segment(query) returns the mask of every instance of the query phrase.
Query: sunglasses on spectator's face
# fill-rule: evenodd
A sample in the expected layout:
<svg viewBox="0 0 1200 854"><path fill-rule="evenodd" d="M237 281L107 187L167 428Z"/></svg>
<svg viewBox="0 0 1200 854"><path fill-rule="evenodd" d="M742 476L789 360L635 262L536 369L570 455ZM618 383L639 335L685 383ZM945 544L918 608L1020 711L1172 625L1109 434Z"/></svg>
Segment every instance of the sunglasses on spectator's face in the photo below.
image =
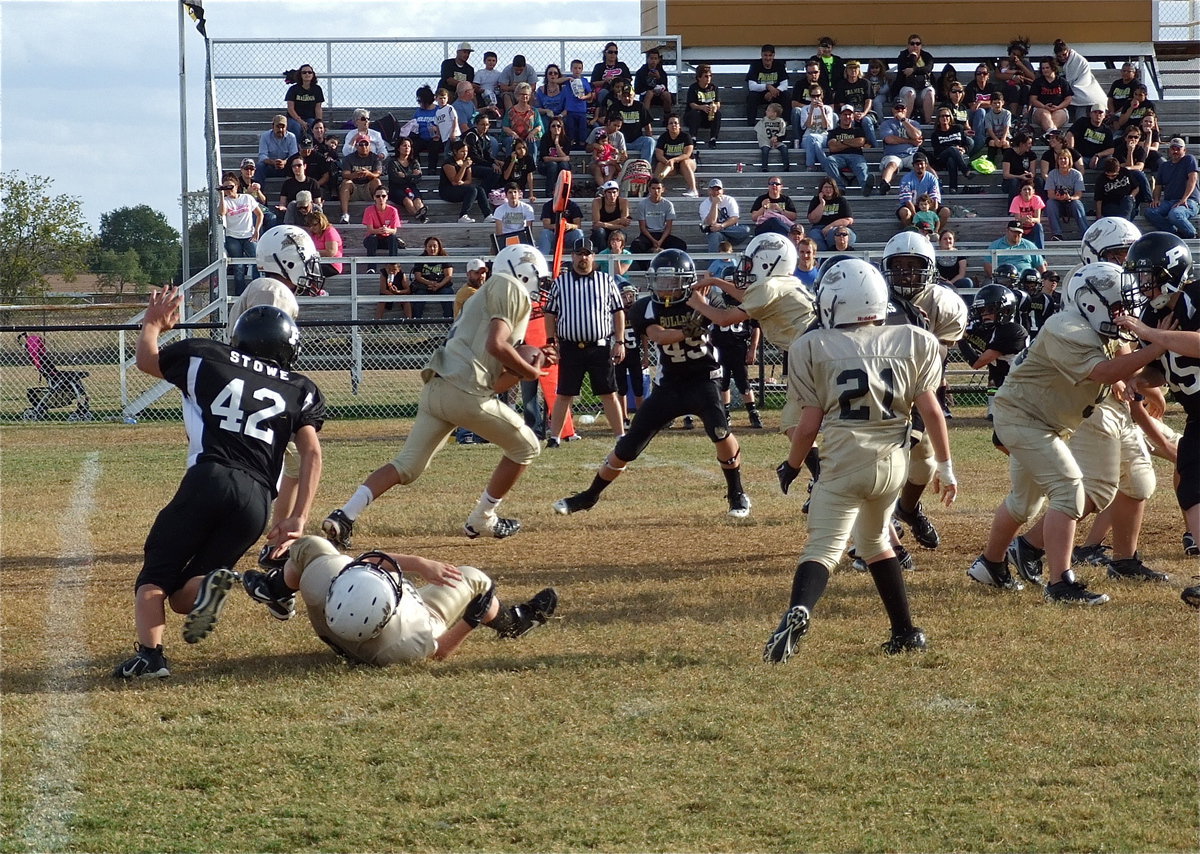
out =
<svg viewBox="0 0 1200 854"><path fill-rule="evenodd" d="M234 186L224 185L220 188L224 191L230 191L234 190Z"/></svg>
<svg viewBox="0 0 1200 854"><path fill-rule="evenodd" d="M240 168L244 171L253 171L256 167L252 165L247 165Z"/></svg>
<svg viewBox="0 0 1200 854"><path fill-rule="evenodd" d="M782 183L777 181L771 181L773 182L769 182L769 186L782 186Z"/></svg>
<svg viewBox="0 0 1200 854"><path fill-rule="evenodd" d="M919 46L923 43L919 40L911 40L907 43L911 46Z"/></svg>
<svg viewBox="0 0 1200 854"><path fill-rule="evenodd" d="M364 147L371 145L370 144L369 142L362 141L364 142L357 142L355 146Z"/></svg>
<svg viewBox="0 0 1200 854"><path fill-rule="evenodd" d="M385 193L375 194L374 198L379 199L385 199L387 198L387 194Z"/></svg>

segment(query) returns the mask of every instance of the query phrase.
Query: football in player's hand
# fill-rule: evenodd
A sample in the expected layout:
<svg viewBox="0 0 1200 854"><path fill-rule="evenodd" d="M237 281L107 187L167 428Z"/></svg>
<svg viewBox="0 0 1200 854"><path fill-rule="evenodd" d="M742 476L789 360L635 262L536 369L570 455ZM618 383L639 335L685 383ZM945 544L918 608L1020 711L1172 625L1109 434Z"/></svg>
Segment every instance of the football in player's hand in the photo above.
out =
<svg viewBox="0 0 1200 854"><path fill-rule="evenodd" d="M526 344L519 344L516 348L522 359L539 368L543 366L545 362L545 354L541 348Z"/></svg>

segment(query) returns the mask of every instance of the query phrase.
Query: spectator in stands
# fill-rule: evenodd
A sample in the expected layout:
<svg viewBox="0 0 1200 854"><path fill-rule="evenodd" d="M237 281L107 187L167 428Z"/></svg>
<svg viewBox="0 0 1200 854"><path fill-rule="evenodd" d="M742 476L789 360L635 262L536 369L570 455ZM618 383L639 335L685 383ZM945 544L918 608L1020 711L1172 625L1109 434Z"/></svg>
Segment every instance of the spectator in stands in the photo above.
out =
<svg viewBox="0 0 1200 854"><path fill-rule="evenodd" d="M654 103L658 103L662 108L664 124L673 111L674 99L669 87L669 79L663 66L660 52L656 47L646 52L646 61L634 75L634 90L648 112Z"/></svg>
<svg viewBox="0 0 1200 854"><path fill-rule="evenodd" d="M993 79L991 66L985 62L980 64L975 68L973 79L967 82L964 87L963 105L968 109L969 114L968 121L975 135L978 148L984 143L983 120L990 108L992 96L999 91L999 84Z"/></svg>
<svg viewBox="0 0 1200 854"><path fill-rule="evenodd" d="M928 169L928 159L924 152L919 151L912 157L912 170L901 179L899 187L897 217L903 228L911 225L917 210L916 202L922 196L928 196L933 203L939 222L937 227L931 231L935 234L944 229L951 216L951 209L942 203L941 198L940 182L936 175Z"/></svg>
<svg viewBox="0 0 1200 854"><path fill-rule="evenodd" d="M662 180L672 174L678 174L683 178L686 186L683 196L694 198L698 196L695 175L697 163L694 156L694 145L691 136L683 131L679 117L672 115L666 121L666 131L658 138L655 148L654 157L655 175Z"/></svg>
<svg viewBox="0 0 1200 854"><path fill-rule="evenodd" d="M476 99L476 87L471 83L464 81L459 83L455 93L455 98L451 105L455 111L459 135L465 134L472 126L473 119L479 108Z"/></svg>
<svg viewBox="0 0 1200 854"><path fill-rule="evenodd" d="M819 63L820 73L820 83L826 93L833 93L838 84L845 79L846 62L840 57L832 52L838 43L830 36L824 35L817 41L817 53L809 58L809 62L815 60ZM855 102L860 104L864 102L863 97L858 97Z"/></svg>
<svg viewBox="0 0 1200 854"><path fill-rule="evenodd" d="M870 106L871 110L880 122L887 113L886 106L893 99L892 90L894 79L894 74L888 70L887 64L882 59L870 59L867 65L867 71L864 76L871 90L871 100L863 103Z"/></svg>
<svg viewBox="0 0 1200 854"><path fill-rule="evenodd" d="M363 241L368 257L375 257L381 248L388 257L398 256L400 250L406 248L406 244L399 236L399 231L402 226L402 221L398 210L388 202L388 191L379 185L373 194L374 204L363 212L362 224L366 227L366 235ZM366 271L373 275L377 269L371 265Z"/></svg>
<svg viewBox="0 0 1200 854"><path fill-rule="evenodd" d="M370 139L361 135L354 142L353 153L344 157L342 164L342 179L339 189L339 195L341 207L341 223L345 224L350 222L349 205L351 201L370 201L382 185L380 179L383 172L383 159L372 150Z"/></svg>
<svg viewBox="0 0 1200 854"><path fill-rule="evenodd" d="M534 176L537 172L537 165L535 159L530 153L530 147L524 139L518 139L513 142L512 149L501 170L500 175L505 184L510 183L516 183L521 189L526 198L531 202L535 201Z"/></svg>
<svg viewBox="0 0 1200 854"><path fill-rule="evenodd" d="M288 205L284 213L282 224L303 227L308 215L319 210L314 204L314 198L311 192L306 190L298 191L295 197Z"/></svg>
<svg viewBox="0 0 1200 854"><path fill-rule="evenodd" d="M290 203L297 198L297 194L301 191L308 191L314 204L319 209L323 206L322 201L320 184L307 175L307 165L302 157L297 156L292 158L288 166L290 175L282 184L278 207L280 211L286 211Z"/></svg>
<svg viewBox="0 0 1200 854"><path fill-rule="evenodd" d="M921 108L921 115L927 122L932 115L935 93L932 83L934 60L931 54L923 49L921 36L913 34L908 37L907 47L899 53L897 61L897 74L898 98L904 102L909 115L914 115L914 107L919 97Z"/></svg>
<svg viewBox="0 0 1200 854"><path fill-rule="evenodd" d="M1087 228L1086 213L1081 200L1085 189L1082 174L1072 166L1073 158L1070 150L1064 150L1057 155L1056 168L1047 175L1045 186L1048 198L1047 206L1051 229L1050 241L1063 241L1063 221L1068 218L1074 221L1081 240Z"/></svg>
<svg viewBox="0 0 1200 854"><path fill-rule="evenodd" d="M466 280L456 293L453 305L453 318L458 317L466 301L482 287L490 273L487 262L480 258L474 258L467 262L466 269Z"/></svg>
<svg viewBox="0 0 1200 854"><path fill-rule="evenodd" d="M793 130L797 139L805 154L805 160L808 171L821 171L822 167L823 151L828 139L829 132L837 122L832 108L826 103L824 90L818 86L809 89L809 103L799 110L793 112Z"/></svg>
<svg viewBox="0 0 1200 854"><path fill-rule="evenodd" d="M855 235L853 231L847 227L843 226L837 226L832 232L832 244L830 248L830 252L841 254L848 252L853 249Z"/></svg>
<svg viewBox="0 0 1200 854"><path fill-rule="evenodd" d="M315 247L322 258L339 258L344 256L344 245L342 237L335 227L331 224L325 214L319 211L312 211L302 221L302 225L312 238ZM330 261L321 263L321 272L326 278L341 274L343 270L343 263Z"/></svg>
<svg viewBox="0 0 1200 854"><path fill-rule="evenodd" d="M782 106L788 104L788 96L791 83L784 64L775 60L775 45L765 44L761 46L760 59L751 63L746 74L747 89L746 98L746 126L753 127L757 120L759 107L766 103L777 102Z"/></svg>
<svg viewBox="0 0 1200 854"><path fill-rule="evenodd" d="M1094 191L1094 215L1096 219L1110 216L1123 218L1132 221L1135 215L1140 187L1132 175L1132 171L1123 166L1115 157L1109 157L1102 163L1101 174L1097 176Z"/></svg>
<svg viewBox="0 0 1200 854"><path fill-rule="evenodd" d="M437 137L441 144L441 150L439 156L448 152L449 143L461 136L458 123L459 113L450 103L450 91L440 88L435 92L434 101L435 109L434 124L437 130ZM431 164L431 169L436 167Z"/></svg>
<svg viewBox="0 0 1200 854"><path fill-rule="evenodd" d="M956 194L959 190L958 178L961 173L968 185L973 172L968 159L973 144L968 135L968 130L954 120L954 115L949 107L941 106L937 108L935 128L932 133L933 156L935 165L949 173L949 191Z"/></svg>
<svg viewBox="0 0 1200 854"><path fill-rule="evenodd" d="M527 86L530 96L528 104L532 105L532 95L537 85L537 75L535 70L527 64L525 56L517 53L513 58L512 63L504 68L497 84L500 91L503 107L506 112L510 110L520 101L518 87Z"/></svg>
<svg viewBox="0 0 1200 854"><path fill-rule="evenodd" d="M354 130L347 133L341 153L343 157L353 153L355 142L358 138L364 136L369 139L372 151L378 155L381 160L387 156L388 150L386 143L380 133L370 126L370 113L366 108L354 109L353 116Z"/></svg>
<svg viewBox="0 0 1200 854"><path fill-rule="evenodd" d="M258 175L260 180L287 176L286 167L289 158L298 153L298 143L296 135L287 130L287 116L278 115L273 118L272 129L260 135L258 150Z"/></svg>
<svg viewBox="0 0 1200 854"><path fill-rule="evenodd" d="M868 168L863 151L870 146L866 138L864 127L856 119L858 112L855 104L842 104L839 113L839 122L830 132L827 144L829 153L823 154L822 164L826 174L838 183L840 189L844 195L847 186L841 173L843 169L848 169L856 176L865 197L872 194L874 187L868 173Z"/></svg>
<svg viewBox="0 0 1200 854"><path fill-rule="evenodd" d="M308 64L300 65L296 73L298 82L290 86L285 95L288 129L298 139L309 135L312 126L316 120L323 118L323 105L325 97L321 88L318 84L318 78L312 66Z"/></svg>
<svg viewBox="0 0 1200 854"><path fill-rule="evenodd" d="M481 184L488 193L503 186L504 181L500 173L503 168L503 163L498 156L499 144L495 137L490 134L491 120L486 112L481 111L474 116L472 128L465 133L462 138L467 145L467 153L472 162L472 175L476 182Z"/></svg>
<svg viewBox="0 0 1200 854"><path fill-rule="evenodd" d="M1149 203L1152 197L1152 188L1147 166L1148 150L1143 141L1141 127L1131 125L1122 136L1115 141L1113 157L1117 160L1121 168L1127 172L1138 188L1136 203L1138 206Z"/></svg>
<svg viewBox="0 0 1200 854"><path fill-rule="evenodd" d="M892 118L886 120L881 124L880 129L884 144L883 154L880 163L879 190L884 194L890 192L892 179L902 167L912 167L913 157L918 151L923 141L923 133L917 124L908 117L908 105L902 100L898 99L892 104Z"/></svg>
<svg viewBox="0 0 1200 854"><path fill-rule="evenodd" d="M1152 110L1141 118L1140 126L1142 133L1142 140L1147 149L1145 167L1148 173L1155 174L1162 159L1160 152L1161 136L1156 112Z"/></svg>
<svg viewBox="0 0 1200 854"><path fill-rule="evenodd" d="M931 124L937 126L937 113L943 109L949 110L952 118L952 123L960 125L969 137L973 137L975 132L971 122L971 111L965 100L965 88L961 82L953 81L946 90L944 96L939 95L934 110L934 114L931 118Z"/></svg>
<svg viewBox="0 0 1200 854"><path fill-rule="evenodd" d="M425 224L428 220L428 211L424 203L418 184L423 174L418 160L413 151L411 138L402 137L395 143L395 154L386 159L383 166L391 203L404 210L412 219Z"/></svg>
<svg viewBox="0 0 1200 854"><path fill-rule="evenodd" d="M323 120L319 120L313 125L312 152L305 155L304 140L300 141L301 155L305 157L307 165L307 173L322 185L324 198L329 199L337 198L341 169L340 141L335 137L325 135L325 125Z"/></svg>
<svg viewBox="0 0 1200 854"><path fill-rule="evenodd" d="M545 129L541 116L532 104L533 88L525 82L520 82L515 85L513 92L515 103L505 113L501 128L504 135L502 139L502 152L511 152L515 141L519 139L525 141L530 152L536 161L539 143Z"/></svg>
<svg viewBox="0 0 1200 854"><path fill-rule="evenodd" d="M876 129L879 117L873 112L872 104L875 94L875 87L862 74L859 60L851 60L845 64L843 77L835 86L833 93L833 103L839 114L846 105L854 107L854 119L862 128L864 137L870 148L877 145ZM826 94L831 90L825 88Z"/></svg>
<svg viewBox="0 0 1200 854"><path fill-rule="evenodd" d="M641 200L638 216L639 237L635 238L630 247L633 253L656 253L664 249L673 249L687 250L687 245L685 241L672 233L676 215L673 203L663 196L663 184L660 178L652 178L648 185L648 196ZM648 269L648 262L638 262L638 269Z"/></svg>
<svg viewBox="0 0 1200 854"><path fill-rule="evenodd" d="M1088 115L1077 120L1065 133L1064 140L1067 147L1074 150L1076 154L1073 166L1082 173L1089 170L1099 170L1103 161L1112 156L1114 152L1114 137L1112 131L1105 122L1105 108L1094 104L1090 109Z"/></svg>
<svg viewBox="0 0 1200 854"><path fill-rule="evenodd" d="M594 94L598 121L605 113L607 108L606 101L615 94L613 87L614 83L619 80L632 84L633 76L627 65L618 59L619 53L618 47L615 42L610 42L605 45L603 53L603 60L594 66L591 76L591 83Z"/></svg>
<svg viewBox="0 0 1200 854"><path fill-rule="evenodd" d="M712 70L710 65L702 64L696 68L696 81L688 88L685 99L687 107L685 121L693 140L698 140L700 127L705 127L709 130L708 148L715 148L720 134L721 118L721 105L718 87L712 83Z"/></svg>
<svg viewBox="0 0 1200 854"><path fill-rule="evenodd" d="M263 216L258 203L252 196L239 188L236 174L231 172L223 175L218 202L218 213L222 218L224 233L224 247L227 258L257 258L257 241L263 225ZM241 296L249 280L256 277L253 264L248 265L238 264L232 267L234 279L234 296ZM247 266L251 272L248 278Z"/></svg>
<svg viewBox="0 0 1200 854"><path fill-rule="evenodd" d="M591 158L589 162L594 180L597 186L619 177L623 163L627 158L627 151L623 150L624 136L619 130L610 132L604 128L597 127L589 136L588 148ZM620 127L621 123L619 115L609 118L608 126Z"/></svg>
<svg viewBox="0 0 1200 854"><path fill-rule="evenodd" d="M550 119L548 131L542 142L542 153L539 170L546 180L546 195L553 197L559 175L562 171L571 172L571 143L562 116Z"/></svg>
<svg viewBox="0 0 1200 854"><path fill-rule="evenodd" d="M1038 76L1027 58L1030 50L1030 43L1024 36L1019 36L1008 44L1007 56L999 60L995 75L998 82L1004 86L1005 101L1013 106L1013 113L1020 116L1028 103L1029 89Z"/></svg>
<svg viewBox="0 0 1200 854"><path fill-rule="evenodd" d="M476 221L469 215L472 203L476 203L482 215L486 218L491 215L487 192L482 185L475 180L472 173L472 161L468 154L466 141L460 139L451 143L450 155L439 171L439 182L438 195L443 201L460 203L459 223L470 223Z"/></svg>
<svg viewBox="0 0 1200 854"><path fill-rule="evenodd" d="M1159 166L1152 204L1145 211L1146 219L1158 230L1171 232L1186 240L1196 239L1197 232L1192 220L1200 210L1200 189L1197 182L1197 162L1194 156L1187 153L1185 141L1180 136L1169 140L1168 157L1163 159Z"/></svg>
<svg viewBox="0 0 1200 854"><path fill-rule="evenodd" d="M1031 242L1023 237L1024 231L1019 221L1013 219L1007 223L1005 234L991 243L988 248L1001 252L997 256L999 264L1011 264L1019 274L1026 269L1035 269L1041 272L1046 270L1045 260L1037 251L1037 247ZM983 263L986 280L991 281L994 272L990 254Z"/></svg>
<svg viewBox="0 0 1200 854"><path fill-rule="evenodd" d="M498 87L501 71L497 69L498 57L494 51L485 51L484 56L484 67L476 71L474 82L476 86L482 109L494 111L490 117L494 120L499 120L501 116L501 101Z"/></svg>
<svg viewBox="0 0 1200 854"><path fill-rule="evenodd" d="M815 294L816 286L820 271L817 265L817 257L818 249L814 239L807 237L803 224L797 223L788 234L795 244L797 257L797 267L794 274L808 292L810 298Z"/></svg>
<svg viewBox="0 0 1200 854"><path fill-rule="evenodd" d="M1046 206L1045 201L1035 191L1034 181L1030 178L1023 178L1018 193L1011 201L1008 212L1021 224L1023 231L1023 237L1031 242L1039 249L1044 248L1044 233L1041 222L1041 215Z"/></svg>
<svg viewBox="0 0 1200 854"><path fill-rule="evenodd" d="M1031 85L1029 91L1029 103L1032 108L1032 123L1046 132L1063 127L1070 119L1070 108L1074 98L1074 91L1069 81L1060 76L1058 63L1050 59L1045 59L1040 64L1040 76Z"/></svg>
<svg viewBox="0 0 1200 854"><path fill-rule="evenodd" d="M806 64L804 76L797 80L792 87L792 116L795 116L796 111L811 103L814 91L826 92L825 88L821 81L821 67L819 61L809 60Z"/></svg>
<svg viewBox="0 0 1200 854"><path fill-rule="evenodd" d="M607 181L600 185L597 197L593 200L591 214L592 231L590 235L593 245L607 246L611 231L628 229L633 223L630 213L629 201L621 195L619 185L614 181Z"/></svg>
<svg viewBox="0 0 1200 854"><path fill-rule="evenodd" d="M440 238L432 235L425 239L423 252L424 258L416 263L411 270L411 286L413 295L427 295L448 296L453 293L453 266L437 259L448 256ZM423 318L425 313L425 302L416 300L413 305L413 316L417 319ZM441 313L444 319L452 318L453 308L452 301L442 301L441 306Z"/></svg>
<svg viewBox="0 0 1200 854"><path fill-rule="evenodd" d="M1148 90L1145 84L1138 82L1134 86L1129 100L1121 114L1115 117L1114 125L1118 129L1122 129L1137 125L1146 114L1155 110L1154 102L1149 99Z"/></svg>
<svg viewBox="0 0 1200 854"><path fill-rule="evenodd" d="M1064 134L1058 130L1052 130L1045 136L1048 146L1047 150L1043 153L1038 162L1038 170L1041 179L1039 190L1043 189L1046 177L1057 167L1057 159L1059 154L1065 151L1070 155L1073 163L1076 154L1066 146Z"/></svg>
<svg viewBox="0 0 1200 854"><path fill-rule="evenodd" d="M1002 188L1011 201L1019 193L1021 185L1025 180L1034 181L1036 186L1032 138L1026 132L1018 132L1014 138L1012 146L1005 151L1002 167Z"/></svg>
<svg viewBox="0 0 1200 854"><path fill-rule="evenodd" d="M1104 108L1108 99L1093 74L1088 60L1076 51L1072 49L1060 38L1053 43L1054 57L1061 70L1060 73L1071 86L1074 92L1073 103L1090 109L1096 107Z"/></svg>
<svg viewBox="0 0 1200 854"><path fill-rule="evenodd" d="M591 83L583 77L583 61L575 58L570 64L571 77L564 81L566 114L565 118L566 128L572 148L582 147L588 133L588 110L595 98Z"/></svg>
<svg viewBox="0 0 1200 854"><path fill-rule="evenodd" d="M707 248L709 252L718 252L722 241L728 241L732 247L739 246L749 240L751 233L749 226L740 223L740 209L736 199L725 194L722 181L716 177L709 181L707 197L700 201L698 209L700 228L707 238Z"/></svg>
<svg viewBox="0 0 1200 854"><path fill-rule="evenodd" d="M943 229L939 235L938 246L936 254L936 265L940 279L960 291L975 288L973 280L967 276L968 261L966 257L955 255L956 233L949 229Z"/></svg>
<svg viewBox="0 0 1200 854"><path fill-rule="evenodd" d="M494 223L494 233L499 238L515 234L519 234L527 230L532 234L532 225L535 219L535 214L531 205L521 200L521 188L516 182L509 182L504 187L505 201L498 206L491 216ZM498 241L498 245L504 245L502 241Z"/></svg>
<svg viewBox="0 0 1200 854"><path fill-rule="evenodd" d="M782 192L783 182L778 176L772 176L768 181L767 192L757 197L752 206L750 217L755 224L754 236L768 232L772 232L787 235L791 232L798 216L797 210L791 198ZM802 237L805 229L801 225Z"/></svg>
<svg viewBox="0 0 1200 854"><path fill-rule="evenodd" d="M302 160L305 166L305 175L317 183L319 190L314 197L323 201L325 197L335 189L338 182L334 176L335 172L330 170L330 165L323 153L317 151L312 137L305 136L299 139L299 154L288 163L291 169L291 163L298 159Z"/></svg>
<svg viewBox="0 0 1200 854"><path fill-rule="evenodd" d="M1140 83L1137 66L1132 62L1125 62L1121 68L1119 77L1111 83L1108 91L1107 108L1109 119L1109 124L1115 128L1121 115L1125 111L1129 104L1134 86Z"/></svg>
<svg viewBox="0 0 1200 854"><path fill-rule="evenodd" d="M1014 144L1011 137L1013 116L1010 110L1006 109L1006 94L996 90L991 96L990 105L983 118L984 145L988 158L999 167L1004 161L1007 151Z"/></svg>
<svg viewBox="0 0 1200 854"><path fill-rule="evenodd" d="M459 44L454 57L447 58L441 63L439 87L447 89L448 91L457 92L458 84L465 82L471 83L474 89L475 69L469 62L473 49L470 43L464 41Z"/></svg>
<svg viewBox="0 0 1200 854"><path fill-rule="evenodd" d="M544 124L548 124L555 119L564 120L566 112L566 93L560 69L558 65L551 63L545 69L542 86L537 88L534 101L535 107L541 115Z"/></svg>
<svg viewBox="0 0 1200 854"><path fill-rule="evenodd" d="M560 222L564 231L563 244L565 251L571 251L572 247L585 236L582 227L582 210L572 199L568 198L565 211L555 213L553 192L550 192L541 210L541 220L542 228L537 241L538 248L548 260L553 258L554 246Z"/></svg>
<svg viewBox="0 0 1200 854"><path fill-rule="evenodd" d="M632 264L632 260L624 260L625 256L633 255L626 247L626 234L620 229L609 232L608 243L607 247L596 254L596 268L600 271L612 276L618 283L623 285L628 283L626 275Z"/></svg>
<svg viewBox="0 0 1200 854"><path fill-rule="evenodd" d="M621 120L620 130L624 137L625 143L630 154L654 164L654 150L656 141L652 134L651 115L635 98L631 84L619 79L613 86L613 103L609 105L607 117L619 116Z"/></svg>
<svg viewBox="0 0 1200 854"><path fill-rule="evenodd" d="M412 294L412 288L399 263L389 263L384 265L380 275L380 287L379 292L381 296L407 296ZM376 302L375 321L382 320L388 312L401 312L406 319L412 318L412 303L408 301L401 302Z"/></svg>
<svg viewBox="0 0 1200 854"><path fill-rule="evenodd" d="M951 65L947 63L944 67L942 73L937 77L937 81L935 85L935 105L938 103L949 103L951 90L957 85L961 90L963 84L958 79L956 69Z"/></svg>
<svg viewBox="0 0 1200 854"><path fill-rule="evenodd" d="M263 232L278 224L279 219L275 208L268 206L266 197L261 186L256 179L256 164L252 158L244 158L241 163L239 172L237 174L237 181L240 192L250 195L259 206L263 219Z"/></svg>
<svg viewBox="0 0 1200 854"><path fill-rule="evenodd" d="M443 146L437 127L437 107L435 101L435 93L427 86L420 86L416 93L418 106L414 111L413 119L417 125L417 132L411 135L414 153L418 156L425 154L429 171L434 173L438 168L440 156L443 152Z"/></svg>
<svg viewBox="0 0 1200 854"><path fill-rule="evenodd" d="M850 202L843 195L836 181L829 177L823 177L808 206L807 219L810 225L807 234L821 250L829 250L834 248L833 233L843 228L848 231L849 242L853 243L857 238L850 229L854 222Z"/></svg>

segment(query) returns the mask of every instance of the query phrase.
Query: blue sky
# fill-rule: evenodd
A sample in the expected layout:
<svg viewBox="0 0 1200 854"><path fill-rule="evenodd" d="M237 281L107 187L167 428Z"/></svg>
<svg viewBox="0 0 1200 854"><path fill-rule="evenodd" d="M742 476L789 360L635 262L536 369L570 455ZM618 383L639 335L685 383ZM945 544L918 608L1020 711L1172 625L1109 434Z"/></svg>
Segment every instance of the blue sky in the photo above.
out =
<svg viewBox="0 0 1200 854"><path fill-rule="evenodd" d="M174 0L49 2L4 0L0 4L0 170L52 176L55 191L80 197L86 219L97 229L102 212L144 203L162 212L179 229L180 154L178 5ZM393 36L479 39L486 36L631 35L639 31L637 0L590 0L566 3L457 0L348 0L255 2L251 0L205 0L209 36L213 39ZM189 187L203 187L203 41L188 19L185 35L188 88Z"/></svg>

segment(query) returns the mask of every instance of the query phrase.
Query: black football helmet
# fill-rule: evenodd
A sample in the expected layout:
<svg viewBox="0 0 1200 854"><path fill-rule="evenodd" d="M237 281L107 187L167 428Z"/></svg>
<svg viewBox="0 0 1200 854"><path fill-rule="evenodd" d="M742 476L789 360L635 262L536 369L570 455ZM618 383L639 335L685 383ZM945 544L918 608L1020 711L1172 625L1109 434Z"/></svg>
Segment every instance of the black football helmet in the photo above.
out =
<svg viewBox="0 0 1200 854"><path fill-rule="evenodd" d="M1042 282L1041 275L1038 270L1031 268L1027 268L1021 272L1019 279L1019 287L1031 296L1035 295L1041 292Z"/></svg>
<svg viewBox="0 0 1200 854"><path fill-rule="evenodd" d="M1184 241L1171 232L1149 232L1139 238L1130 246L1125 260L1122 287L1122 297L1130 313L1140 313L1147 303L1158 310L1164 307L1173 293L1181 288L1190 275L1192 263L1191 252Z"/></svg>
<svg viewBox="0 0 1200 854"><path fill-rule="evenodd" d="M999 322L1010 321L1014 318L1017 307L1017 299L1015 293L1007 287L999 284L989 284L978 290L971 304L970 311L971 319L976 322ZM993 313L994 317L990 320L983 317L985 310Z"/></svg>
<svg viewBox="0 0 1200 854"><path fill-rule="evenodd" d="M262 305L250 308L240 316L234 327L230 343L233 348L244 354L275 363L285 370L291 369L300 352L300 331L295 321L284 311L274 306Z"/></svg>
<svg viewBox="0 0 1200 854"><path fill-rule="evenodd" d="M1000 263L994 269L992 279L994 284L1002 285L1011 290L1015 290L1019 286L1020 278L1020 274L1015 265L1008 263Z"/></svg>
<svg viewBox="0 0 1200 854"><path fill-rule="evenodd" d="M697 276L694 261L686 252L676 249L661 250L652 260L648 272L648 278L652 299L664 305L669 305L686 300L696 284Z"/></svg>

